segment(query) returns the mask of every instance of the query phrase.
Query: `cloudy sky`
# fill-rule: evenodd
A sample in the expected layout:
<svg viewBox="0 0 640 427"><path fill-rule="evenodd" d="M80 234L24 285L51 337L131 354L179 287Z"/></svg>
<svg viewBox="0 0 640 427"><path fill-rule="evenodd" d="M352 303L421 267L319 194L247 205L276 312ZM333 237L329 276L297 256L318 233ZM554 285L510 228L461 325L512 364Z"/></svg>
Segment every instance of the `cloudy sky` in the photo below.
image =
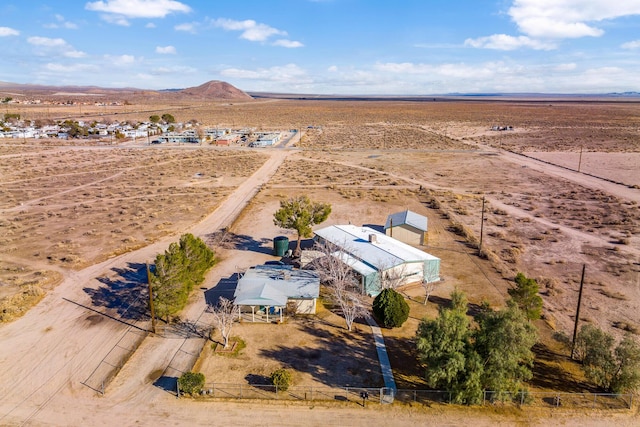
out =
<svg viewBox="0 0 640 427"><path fill-rule="evenodd" d="M3 0L0 4L0 44L3 58L0 62L0 81L52 85L89 85L156 89L193 87L210 80L224 80L246 91L333 94L427 94L493 92L591 93L640 91L640 0L238 0L101 0L97 1Z"/></svg>

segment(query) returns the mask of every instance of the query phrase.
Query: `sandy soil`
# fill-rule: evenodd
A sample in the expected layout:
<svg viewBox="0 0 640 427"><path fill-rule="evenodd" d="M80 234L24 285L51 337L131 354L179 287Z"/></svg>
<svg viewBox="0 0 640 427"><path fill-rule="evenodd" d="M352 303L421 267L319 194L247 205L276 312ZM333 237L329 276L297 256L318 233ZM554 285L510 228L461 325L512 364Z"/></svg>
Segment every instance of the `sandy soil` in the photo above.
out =
<svg viewBox="0 0 640 427"><path fill-rule="evenodd" d="M0 425L111 425L115 419L124 424L210 424L213 418L219 423L261 425L268 419L283 425L348 425L378 424L382 418L389 425L462 424L473 418L478 425L504 424L635 425L637 413L594 413L481 410L463 408L347 407L319 404L315 406L217 402L200 403L177 400L158 380L175 377L198 356L200 341L192 331L207 323L205 308L207 292L195 292L178 328L165 328L161 336L143 338L149 320L138 309L144 306L144 290L139 283L145 264L185 230L216 242L212 233L226 226L248 244L218 249L222 260L208 277L205 288L221 284L239 270L272 258L269 239L284 232L274 227L270 218L280 198L303 191L313 198L333 203L334 212L327 223L356 222L382 224L387 214L406 207L426 214L431 218L428 251L442 258L444 281L433 297L442 302L454 287L462 288L474 304L487 297L494 306L503 303L510 277L518 270L537 278L544 287L545 321L564 334L570 331L581 265L587 263L588 279L582 318L616 332L637 328L640 293L638 191L499 150L501 144L522 150L550 133L535 125L531 111L543 112L536 120L558 120L552 128L566 133L566 123L589 116L594 128L577 130L576 135L596 134L591 148L601 147L604 130L595 130L600 122L617 121L606 141L632 139L634 107L626 105L599 110L588 107L561 109L527 105L495 108L489 112L463 103L435 108L412 105L376 105L360 110L356 104L311 103L302 105L277 103L212 106L211 113L232 124L272 110L271 126L318 124L297 144L309 149L302 152L277 149L260 151L258 156L248 153L198 151L198 157L186 149L151 152L150 166L137 166L134 146L119 152L121 162L82 147L11 148L2 152L2 228L8 230L1 260L6 276L15 287L37 279L40 270L54 286L56 274L63 278L34 308L12 323L0 325ZM115 238L102 242L84 232L95 228L95 235L111 236L114 228L135 230L133 223L156 225L149 211L135 220L135 209L123 206L140 201L125 189L151 185L146 180L158 177L148 169L164 160L187 166L161 169L169 179L157 189L168 198L156 206L171 223L151 240L135 236L137 247ZM486 198L484 246L488 260L477 258L462 238L448 231L452 221L462 223L477 240L479 234L481 196ZM118 363L134 347L138 347L102 397L95 394L111 363ZM484 124L494 119L517 126L513 134L487 132ZM234 164L213 157L239 156L250 160L239 176L232 176ZM47 219L52 211L51 234L54 240L43 246L38 224ZM81 164L102 164L101 168L70 170L69 153L77 154ZM222 165L220 176L208 171L204 186L193 175L212 165ZM354 119L368 136L362 139L345 136ZM86 224L79 210L107 209ZM29 174L34 170L57 178L51 182ZM633 151L633 140L618 145L616 151ZM244 326L236 332L258 337L260 330L245 331ZM416 313L433 315L435 304ZM114 226L109 213L125 218ZM630 182L638 182L639 177L629 170ZM104 243L113 256L104 260ZM66 169L56 167L61 158L67 161ZM408 322L407 330L417 324L418 317ZM456 111L464 120L451 119ZM24 227L32 215L37 220ZM75 239L88 239L81 246Z"/></svg>

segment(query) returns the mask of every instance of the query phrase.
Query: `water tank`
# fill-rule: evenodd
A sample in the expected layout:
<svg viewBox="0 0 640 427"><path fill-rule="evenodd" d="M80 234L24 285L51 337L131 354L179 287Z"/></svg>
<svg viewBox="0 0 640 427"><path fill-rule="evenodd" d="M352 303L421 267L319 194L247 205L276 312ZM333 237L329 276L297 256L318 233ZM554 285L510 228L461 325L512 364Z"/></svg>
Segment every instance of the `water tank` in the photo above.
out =
<svg viewBox="0 0 640 427"><path fill-rule="evenodd" d="M289 247L289 241L288 237L284 236L278 236L273 239L274 243L274 255L277 256L284 257Z"/></svg>

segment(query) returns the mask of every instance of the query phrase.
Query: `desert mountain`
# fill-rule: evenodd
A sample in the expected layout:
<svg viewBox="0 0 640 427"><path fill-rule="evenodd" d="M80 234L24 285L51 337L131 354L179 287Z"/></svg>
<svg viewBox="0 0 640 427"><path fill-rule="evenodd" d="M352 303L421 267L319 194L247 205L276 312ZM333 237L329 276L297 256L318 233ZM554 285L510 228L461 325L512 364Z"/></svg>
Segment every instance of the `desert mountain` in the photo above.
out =
<svg viewBox="0 0 640 427"><path fill-rule="evenodd" d="M252 99L252 97L243 91L226 82L213 80L196 87L187 88L176 92L177 93L200 99Z"/></svg>
<svg viewBox="0 0 640 427"><path fill-rule="evenodd" d="M31 97L36 96L46 98L72 98L76 96L81 96L86 100L94 98L98 99L115 98L130 99L138 97L149 97L160 99L165 97L185 99L207 100L220 99L253 99L250 95L226 82L220 81L210 81L199 86L184 89L160 91L129 88L105 88L94 86L59 86L20 84L0 81L0 96L23 97Z"/></svg>

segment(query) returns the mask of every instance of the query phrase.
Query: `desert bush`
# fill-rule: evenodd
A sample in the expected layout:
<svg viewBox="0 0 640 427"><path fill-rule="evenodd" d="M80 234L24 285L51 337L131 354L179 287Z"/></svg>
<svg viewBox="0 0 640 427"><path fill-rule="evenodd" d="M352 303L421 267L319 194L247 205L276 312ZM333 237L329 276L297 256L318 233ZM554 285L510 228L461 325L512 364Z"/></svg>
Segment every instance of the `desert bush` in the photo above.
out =
<svg viewBox="0 0 640 427"><path fill-rule="evenodd" d="M203 373L185 372L178 380L178 385L180 392L192 395L198 394L204 386L205 382L205 377Z"/></svg>
<svg viewBox="0 0 640 427"><path fill-rule="evenodd" d="M291 385L293 380L292 375L290 371L283 368L279 368L271 373L270 380L274 386L276 386L278 390L282 391L286 391Z"/></svg>
<svg viewBox="0 0 640 427"><path fill-rule="evenodd" d="M382 323L384 327L389 328L400 327L408 318L410 309L403 296L391 288L385 289L374 299L373 306L373 312L377 319Z"/></svg>

